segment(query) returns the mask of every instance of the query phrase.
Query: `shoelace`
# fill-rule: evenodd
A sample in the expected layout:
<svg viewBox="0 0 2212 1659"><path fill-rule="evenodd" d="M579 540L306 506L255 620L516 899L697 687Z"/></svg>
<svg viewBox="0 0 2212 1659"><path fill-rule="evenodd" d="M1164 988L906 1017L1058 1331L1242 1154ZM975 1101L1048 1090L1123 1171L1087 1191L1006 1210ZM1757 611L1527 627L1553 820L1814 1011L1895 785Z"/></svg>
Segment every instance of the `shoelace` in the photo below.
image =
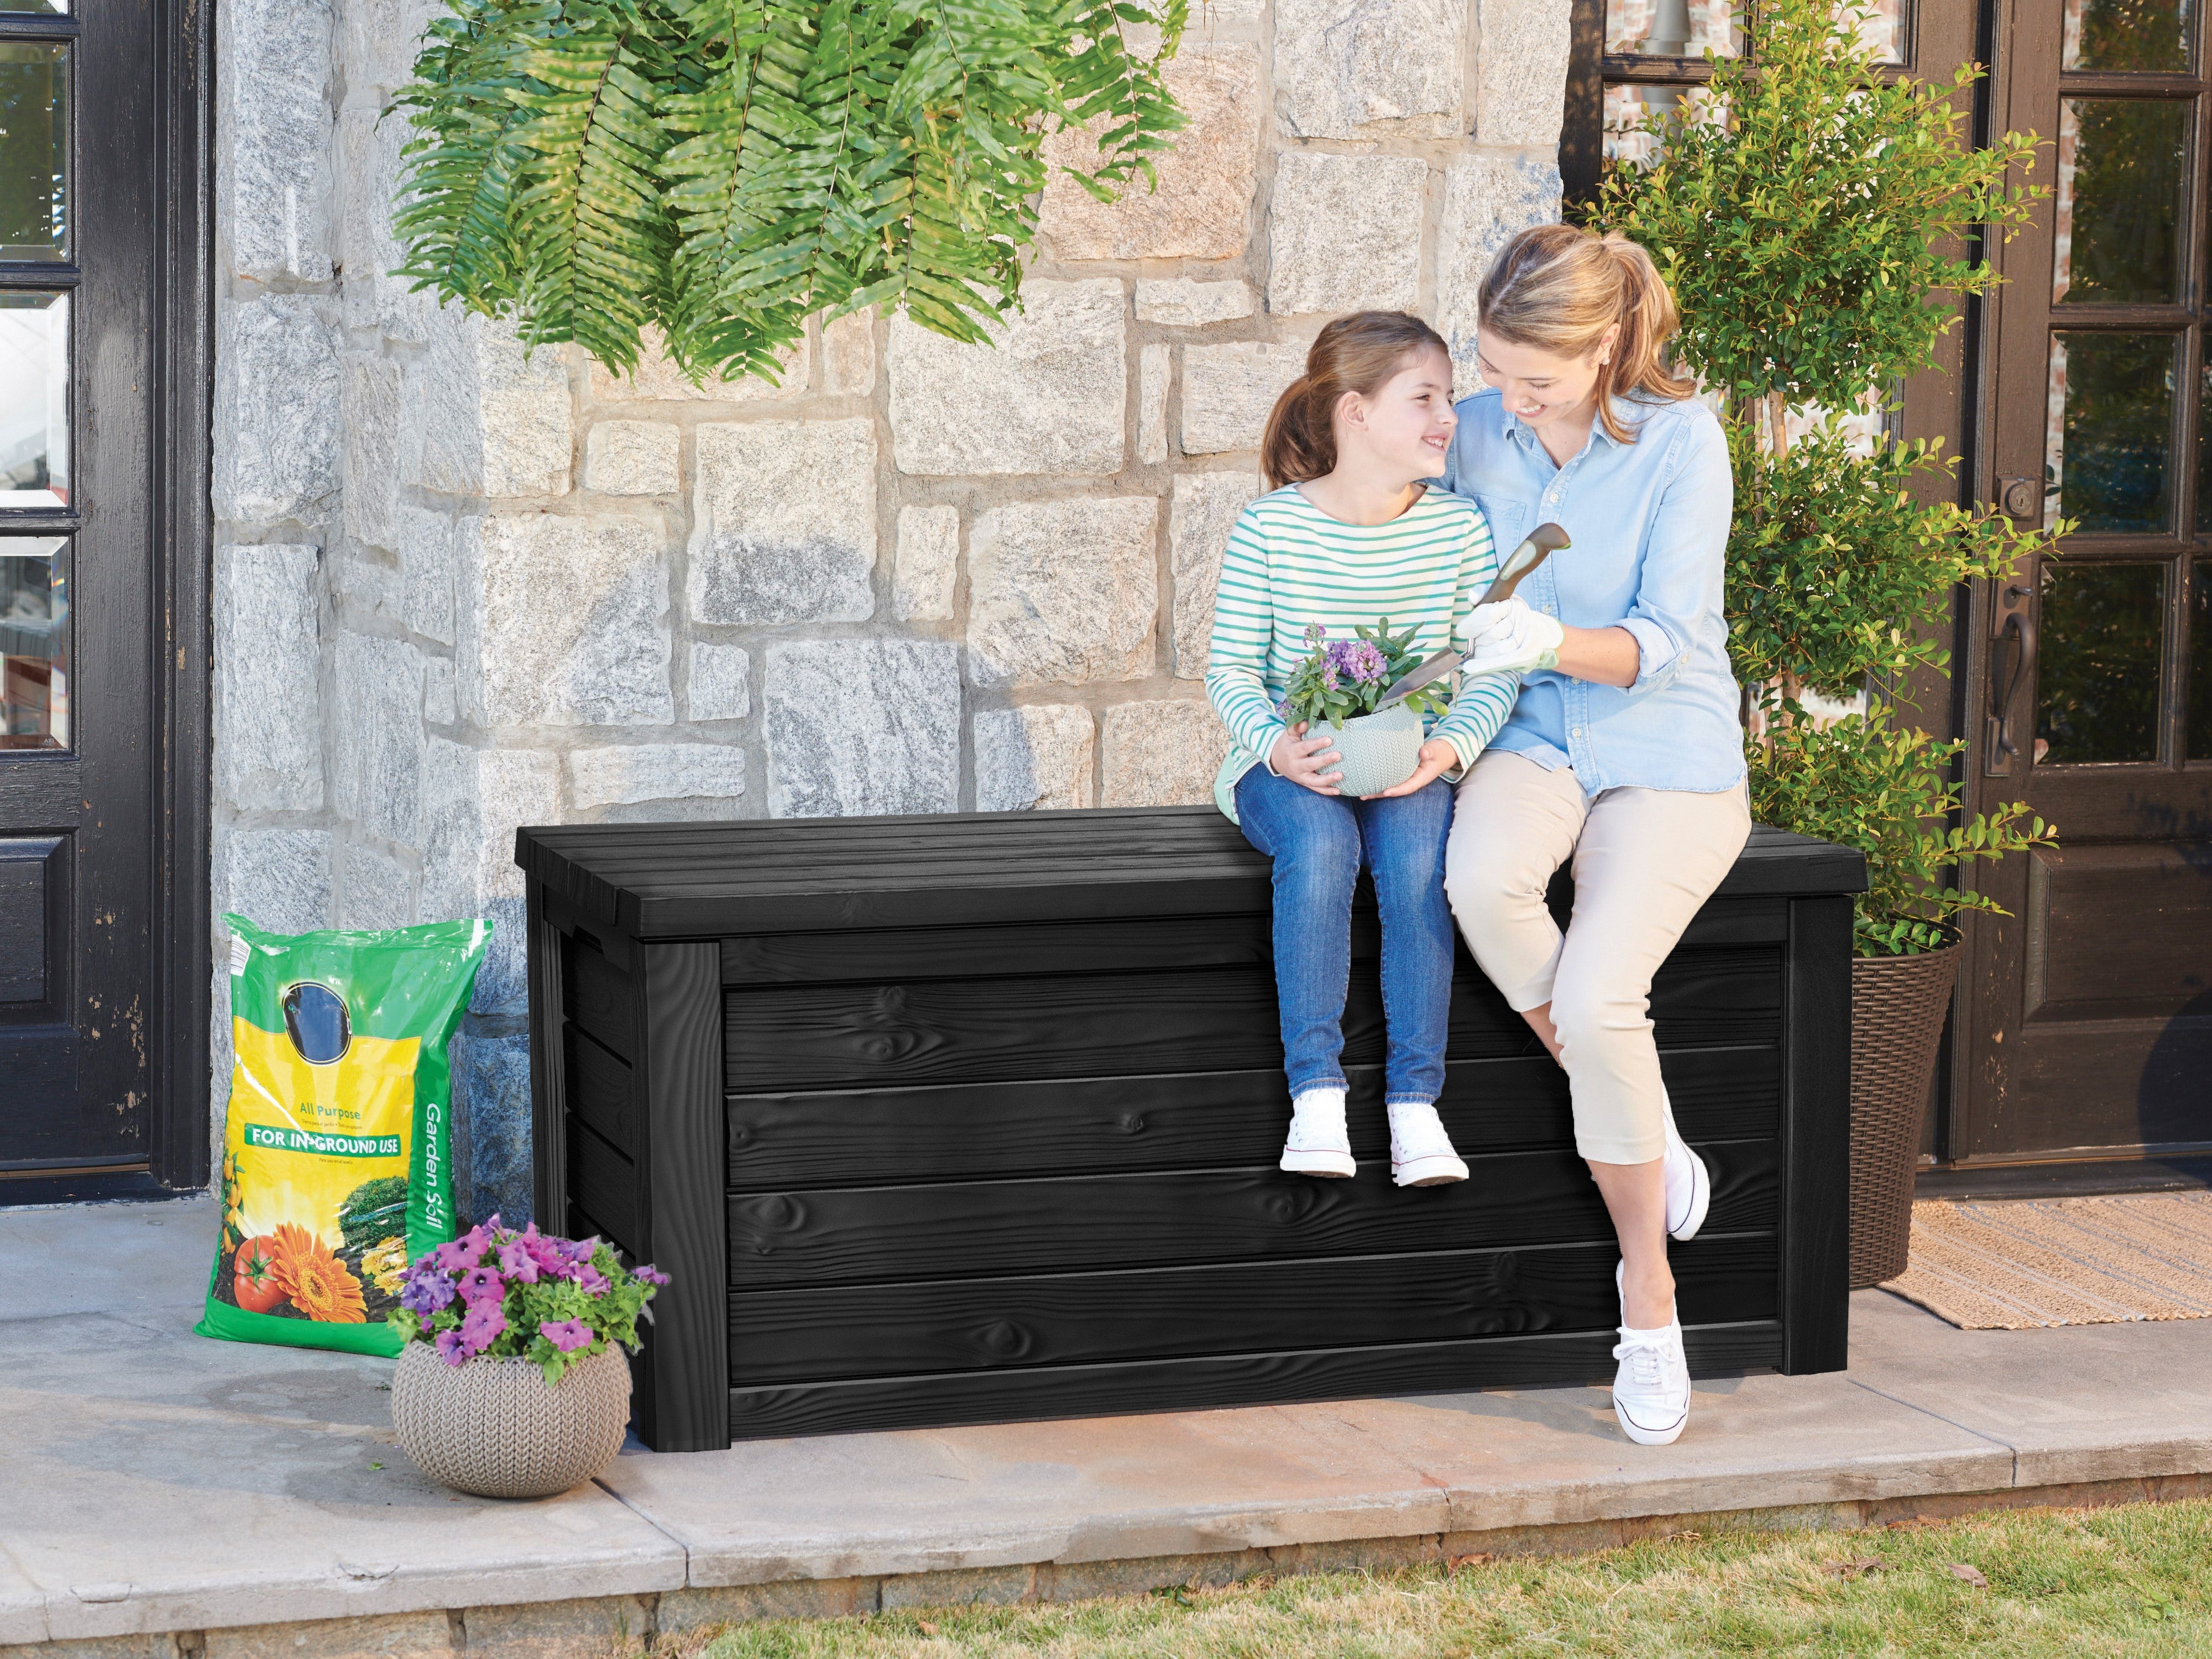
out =
<svg viewBox="0 0 2212 1659"><path fill-rule="evenodd" d="M1662 1384L1664 1347L1661 1342L1644 1340L1625 1340L1613 1349L1613 1358L1627 1362L1629 1384L1638 1389L1656 1389Z"/></svg>
<svg viewBox="0 0 2212 1659"><path fill-rule="evenodd" d="M1394 1124L1394 1145L1401 1162L1419 1158L1455 1155L1438 1118L1431 1115L1413 1119L1409 1124Z"/></svg>

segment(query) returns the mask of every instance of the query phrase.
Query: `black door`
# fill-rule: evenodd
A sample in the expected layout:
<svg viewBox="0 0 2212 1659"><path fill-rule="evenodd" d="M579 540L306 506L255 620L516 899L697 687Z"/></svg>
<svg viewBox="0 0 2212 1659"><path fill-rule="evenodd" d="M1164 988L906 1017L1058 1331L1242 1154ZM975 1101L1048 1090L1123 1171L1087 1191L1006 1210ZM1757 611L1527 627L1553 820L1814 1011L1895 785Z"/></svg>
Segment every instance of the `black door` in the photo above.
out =
<svg viewBox="0 0 2212 1659"><path fill-rule="evenodd" d="M178 769L176 671L204 673L204 652L191 641L204 606L178 597L172 494L191 500L200 443L173 441L171 362L204 335L196 258L176 280L172 235L197 223L199 84L164 9L115 0L0 0L0 1201L164 1177L188 1182L204 1170L204 1129L168 1120L180 984L205 984L203 967L176 979L155 971L174 939L173 901L204 891L204 878L164 867L176 853L172 819L204 817ZM179 162L179 123L193 176L164 178Z"/></svg>

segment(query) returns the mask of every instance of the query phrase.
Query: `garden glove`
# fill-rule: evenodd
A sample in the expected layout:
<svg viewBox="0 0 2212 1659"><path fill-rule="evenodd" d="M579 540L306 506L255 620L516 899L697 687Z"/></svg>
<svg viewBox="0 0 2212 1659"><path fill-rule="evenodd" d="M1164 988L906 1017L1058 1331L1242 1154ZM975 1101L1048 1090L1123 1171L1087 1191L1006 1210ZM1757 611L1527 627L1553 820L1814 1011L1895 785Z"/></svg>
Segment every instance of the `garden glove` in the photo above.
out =
<svg viewBox="0 0 2212 1659"><path fill-rule="evenodd" d="M1558 648L1564 641L1564 629L1557 619L1534 610L1516 594L1506 600L1479 605L1469 614L1462 672L1474 674L1531 671L1556 667Z"/></svg>

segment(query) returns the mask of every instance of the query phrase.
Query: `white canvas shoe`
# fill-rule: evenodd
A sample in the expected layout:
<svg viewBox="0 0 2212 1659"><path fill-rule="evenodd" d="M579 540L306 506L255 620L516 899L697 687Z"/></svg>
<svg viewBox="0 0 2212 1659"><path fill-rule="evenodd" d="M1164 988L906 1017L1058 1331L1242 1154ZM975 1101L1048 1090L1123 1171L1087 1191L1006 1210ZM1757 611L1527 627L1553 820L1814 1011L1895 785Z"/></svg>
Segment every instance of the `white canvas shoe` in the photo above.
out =
<svg viewBox="0 0 2212 1659"><path fill-rule="evenodd" d="M1665 1136L1663 1157L1667 1230L1672 1237L1680 1242L1692 1238L1701 1227L1708 1212L1711 1197L1711 1175L1703 1158L1690 1149L1679 1133L1667 1095L1662 1088L1662 1121Z"/></svg>
<svg viewBox="0 0 2212 1659"><path fill-rule="evenodd" d="M1351 1177L1357 1167L1350 1152L1345 1115L1345 1093L1342 1090L1311 1089L1300 1095L1294 1103L1293 1115L1279 1166L1283 1171L1328 1177Z"/></svg>
<svg viewBox="0 0 2212 1659"><path fill-rule="evenodd" d="M1680 1323L1678 1319L1656 1330L1636 1330L1624 1325L1619 1328L1620 1340L1612 1352L1619 1364L1612 1395L1617 1418L1625 1434L1632 1442L1644 1445L1665 1445L1676 1441L1687 1422L1691 1390Z"/></svg>
<svg viewBox="0 0 2212 1659"><path fill-rule="evenodd" d="M1400 1187L1423 1187L1446 1184L1468 1179L1468 1169L1455 1151L1433 1105L1403 1102L1389 1106L1392 1139L1391 1152L1394 1182Z"/></svg>

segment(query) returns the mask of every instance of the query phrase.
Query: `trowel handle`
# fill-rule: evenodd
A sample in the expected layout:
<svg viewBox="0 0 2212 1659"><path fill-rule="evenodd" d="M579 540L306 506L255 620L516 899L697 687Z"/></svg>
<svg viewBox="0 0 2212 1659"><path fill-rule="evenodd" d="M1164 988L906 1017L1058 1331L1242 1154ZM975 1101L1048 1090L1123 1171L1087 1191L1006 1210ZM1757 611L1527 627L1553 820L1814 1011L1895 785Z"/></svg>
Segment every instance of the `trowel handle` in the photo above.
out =
<svg viewBox="0 0 2212 1659"><path fill-rule="evenodd" d="M1509 557L1477 604L1499 603L1510 599L1522 580L1541 565L1551 552L1570 547L1572 543L1562 527L1556 523L1547 522L1534 528Z"/></svg>

